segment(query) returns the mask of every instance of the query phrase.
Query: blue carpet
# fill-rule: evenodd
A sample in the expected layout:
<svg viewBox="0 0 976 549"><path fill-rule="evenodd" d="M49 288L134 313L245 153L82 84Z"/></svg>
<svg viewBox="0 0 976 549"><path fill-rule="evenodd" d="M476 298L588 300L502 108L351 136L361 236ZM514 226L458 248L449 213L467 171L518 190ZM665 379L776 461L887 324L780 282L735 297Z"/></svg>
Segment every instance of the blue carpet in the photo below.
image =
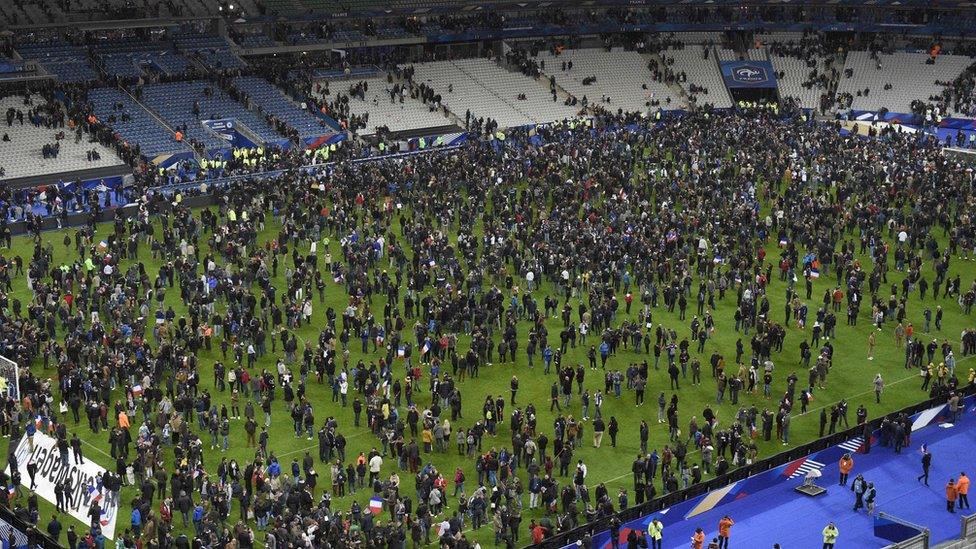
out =
<svg viewBox="0 0 976 549"><path fill-rule="evenodd" d="M889 543L874 536L873 519L863 510L853 512L854 495L849 486L838 486L838 463L830 463L822 470L823 476L818 483L828 489L827 494L814 498L800 495L793 490L803 479L782 483L665 528L664 547L686 549L696 528L701 526L706 534L706 544L717 535L717 523L727 513L735 522L731 533L730 548L769 549L777 542L784 549L805 549L822 547L821 530L831 520L840 530L837 549L883 547ZM971 478L975 477L976 419L971 409L950 429L933 425L915 432L912 437L912 446L895 455L892 449L875 446L868 455L854 454L855 465L850 480L860 474L877 489L877 512L881 511L930 529L932 545L957 537L960 532L960 517L973 511L947 513L945 506L945 485L949 478L957 478L961 470ZM915 480L921 471L919 446L925 443L933 456L929 488Z"/></svg>

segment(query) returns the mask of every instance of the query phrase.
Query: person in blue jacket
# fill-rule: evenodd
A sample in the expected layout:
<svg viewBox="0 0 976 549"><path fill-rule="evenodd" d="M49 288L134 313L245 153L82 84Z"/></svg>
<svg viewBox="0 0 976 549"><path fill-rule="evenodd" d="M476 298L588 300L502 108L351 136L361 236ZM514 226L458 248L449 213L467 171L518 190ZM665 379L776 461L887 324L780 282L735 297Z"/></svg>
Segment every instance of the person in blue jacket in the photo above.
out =
<svg viewBox="0 0 976 549"><path fill-rule="evenodd" d="M138 507L134 507L132 511L131 518L131 524L132 530L136 538L139 538L141 534L142 522L141 512Z"/></svg>
<svg viewBox="0 0 976 549"><path fill-rule="evenodd" d="M606 363L610 352L610 348L607 342L603 341L600 346L599 350L601 358L601 365L604 370L606 369Z"/></svg>

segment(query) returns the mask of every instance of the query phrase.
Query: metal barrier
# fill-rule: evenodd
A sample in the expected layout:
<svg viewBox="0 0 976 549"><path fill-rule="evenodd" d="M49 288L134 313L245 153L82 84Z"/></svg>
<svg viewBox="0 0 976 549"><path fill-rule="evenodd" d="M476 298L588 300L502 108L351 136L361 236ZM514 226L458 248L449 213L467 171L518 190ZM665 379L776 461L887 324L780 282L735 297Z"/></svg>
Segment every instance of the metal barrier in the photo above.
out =
<svg viewBox="0 0 976 549"><path fill-rule="evenodd" d="M930 530L926 527L909 522L884 512L878 512L878 518L885 519L902 524L911 528L919 531L919 534L900 542L886 546L884 549L928 549L929 545Z"/></svg>
<svg viewBox="0 0 976 549"><path fill-rule="evenodd" d="M926 528L926 530L915 536L904 541L894 544L886 546L884 549L929 549L929 532Z"/></svg>
<svg viewBox="0 0 976 549"><path fill-rule="evenodd" d="M204 179L161 186L148 189L151 194L161 194L168 196L176 192L200 188L204 184L210 189L226 187L235 182L258 178L270 178L279 177L293 169L280 169L270 171L236 175L212 179ZM358 164L391 160L420 155L455 151L463 147L457 145L449 145L404 152L350 159L342 162L353 164ZM317 175L338 165L338 162L331 161L320 164L305 165L295 169L305 174Z"/></svg>
<svg viewBox="0 0 976 549"><path fill-rule="evenodd" d="M976 514L961 517L961 533L960 538L964 540L976 538Z"/></svg>
<svg viewBox="0 0 976 549"><path fill-rule="evenodd" d="M0 539L4 548L31 549L62 549L58 542L42 532L38 526L26 522L17 517L12 510L5 506L0 506Z"/></svg>

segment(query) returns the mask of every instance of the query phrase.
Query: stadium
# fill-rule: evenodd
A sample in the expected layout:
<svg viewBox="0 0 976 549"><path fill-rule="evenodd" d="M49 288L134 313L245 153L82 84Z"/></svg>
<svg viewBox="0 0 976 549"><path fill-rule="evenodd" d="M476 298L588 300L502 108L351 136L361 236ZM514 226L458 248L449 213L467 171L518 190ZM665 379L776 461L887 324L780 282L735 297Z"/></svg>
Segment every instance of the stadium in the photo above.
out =
<svg viewBox="0 0 976 549"><path fill-rule="evenodd" d="M976 218L976 11L970 3L874 0L774 2L357 0L0 0L0 332L0 448L5 448L0 523L3 548L542 548L976 548L976 516L968 510L976 416Z"/></svg>

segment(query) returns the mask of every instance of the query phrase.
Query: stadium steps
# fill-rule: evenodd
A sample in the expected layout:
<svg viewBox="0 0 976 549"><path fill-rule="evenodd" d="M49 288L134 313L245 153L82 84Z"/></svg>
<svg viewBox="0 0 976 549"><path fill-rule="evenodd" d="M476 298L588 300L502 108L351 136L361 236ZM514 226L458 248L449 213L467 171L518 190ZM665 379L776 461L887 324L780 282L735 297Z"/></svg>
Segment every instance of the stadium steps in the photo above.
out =
<svg viewBox="0 0 976 549"><path fill-rule="evenodd" d="M725 80L722 74L722 68L718 53L718 47L713 45L711 48L712 52L709 60L718 75L718 80L721 84L721 88L722 92L728 99L730 106L734 107L735 103L732 98L731 92L725 82Z"/></svg>
<svg viewBox="0 0 976 549"><path fill-rule="evenodd" d="M254 143L262 147L266 146L267 142L264 138L260 137L256 132L246 125L245 121L236 120L235 125L235 130L241 133L245 137Z"/></svg>
<svg viewBox="0 0 976 549"><path fill-rule="evenodd" d="M210 74L214 72L212 68L204 63L204 62L195 55L191 55L192 52L188 52L180 51L184 55L189 65L201 71L202 74Z"/></svg>
<svg viewBox="0 0 976 549"><path fill-rule="evenodd" d="M555 78L551 81L554 82L557 93L563 100L573 97L572 93L571 93L561 85L558 78ZM540 71L543 77L538 81L548 90L548 86L550 82L550 76L557 76L553 73L549 73L545 71ZM502 62L500 57L498 63L504 68L505 68L511 72L521 73L517 69Z"/></svg>
<svg viewBox="0 0 976 549"><path fill-rule="evenodd" d="M161 126L171 133L169 134L171 135L175 134L175 130L167 123L165 119L156 112L156 110L149 105L135 98L128 90L121 86L119 86L119 90L128 95L135 104L139 105ZM193 152L194 156L199 160L200 156L194 148L188 146L187 149Z"/></svg>
<svg viewBox="0 0 976 549"><path fill-rule="evenodd" d="M673 82L665 84L673 94L681 99L683 103L682 107L686 109L690 109L690 99L685 89L679 84ZM664 61L657 52L652 54L644 54L644 58L649 62L653 60L663 71L665 67Z"/></svg>
<svg viewBox="0 0 976 549"><path fill-rule="evenodd" d="M441 109L444 113L445 117L453 124L460 128L465 129L465 120L461 118L455 113L446 106L442 104Z"/></svg>
<svg viewBox="0 0 976 549"><path fill-rule="evenodd" d="M840 78L832 84L832 85L828 90L829 101L827 111L830 112L837 112L837 93L840 81L844 77L843 73L846 66L848 52L846 48L844 48L835 53L831 66L838 68L840 72Z"/></svg>
<svg viewBox="0 0 976 549"><path fill-rule="evenodd" d="M465 129L465 120L452 110L442 103L440 109L436 112L443 112L444 116L454 125L459 128ZM397 79L395 77L393 83L408 87L409 89L409 82L404 79ZM407 91L408 99L413 100L409 96L409 92ZM412 130L407 130L408 132Z"/></svg>
<svg viewBox="0 0 976 549"><path fill-rule="evenodd" d="M479 79L455 62L451 61L452 65L471 80L479 84L483 89L514 110L524 116L536 123L539 123L535 116L530 114L500 95Z"/></svg>

